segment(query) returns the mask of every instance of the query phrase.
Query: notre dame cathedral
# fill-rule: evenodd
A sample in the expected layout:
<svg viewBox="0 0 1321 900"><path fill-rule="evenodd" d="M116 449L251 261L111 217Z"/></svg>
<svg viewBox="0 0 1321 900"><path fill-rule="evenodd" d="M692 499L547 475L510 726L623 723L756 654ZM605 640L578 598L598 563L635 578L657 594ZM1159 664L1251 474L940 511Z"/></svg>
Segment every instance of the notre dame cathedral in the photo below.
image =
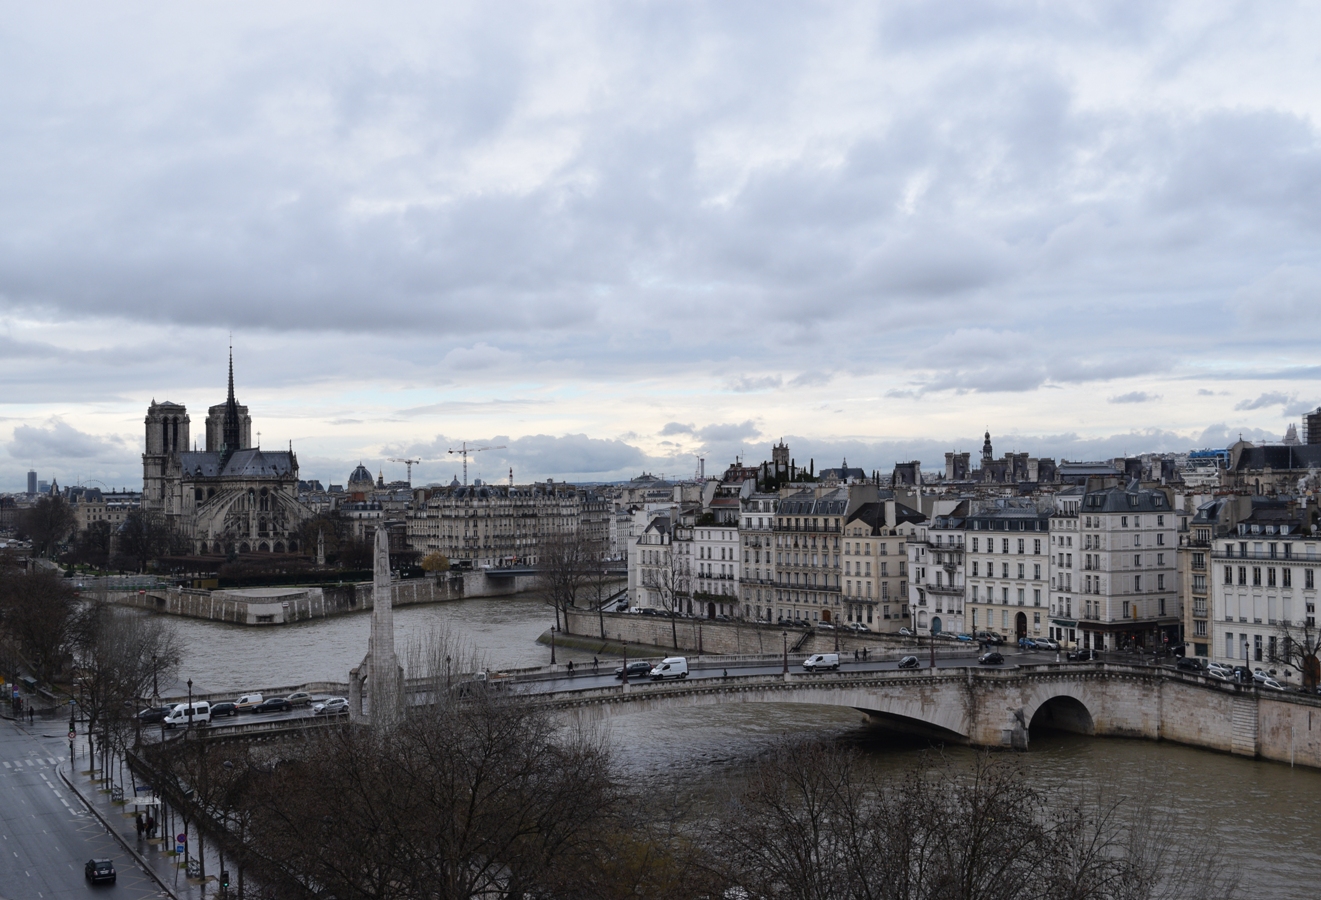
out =
<svg viewBox="0 0 1321 900"><path fill-rule="evenodd" d="M312 513L298 499L298 462L293 451L268 451L252 446L249 410L235 401L232 350L230 350L228 400L208 409L205 451L190 449L189 417L185 405L152 401L147 413L142 508L161 513L182 534L191 539L195 554L230 555L237 553L298 553L298 528Z"/></svg>

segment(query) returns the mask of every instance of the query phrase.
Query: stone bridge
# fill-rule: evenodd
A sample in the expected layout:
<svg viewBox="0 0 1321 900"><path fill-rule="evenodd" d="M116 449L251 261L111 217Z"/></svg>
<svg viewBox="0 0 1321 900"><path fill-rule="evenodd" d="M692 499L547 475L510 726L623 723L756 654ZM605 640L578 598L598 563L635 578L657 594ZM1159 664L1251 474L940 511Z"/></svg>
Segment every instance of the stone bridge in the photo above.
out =
<svg viewBox="0 0 1321 900"><path fill-rule="evenodd" d="M1008 669L954 668L931 670L746 676L565 691L546 696L543 701L552 707L594 717L653 710L735 703L773 703L843 706L861 711L881 725L938 739L985 747L1027 749L1033 731L1060 730L1085 734L1166 740L1233 753L1321 767L1321 697L1271 692L1153 667L1098 663L1026 666Z"/></svg>

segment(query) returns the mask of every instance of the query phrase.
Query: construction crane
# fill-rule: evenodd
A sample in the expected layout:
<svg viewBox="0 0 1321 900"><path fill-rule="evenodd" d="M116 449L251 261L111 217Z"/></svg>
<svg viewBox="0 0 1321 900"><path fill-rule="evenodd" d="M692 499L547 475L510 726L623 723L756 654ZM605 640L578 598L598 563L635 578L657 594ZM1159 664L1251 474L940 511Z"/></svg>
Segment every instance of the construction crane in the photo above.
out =
<svg viewBox="0 0 1321 900"><path fill-rule="evenodd" d="M469 447L465 440L459 449L449 449L447 453L459 455L463 458L463 483L466 487L468 483L468 474L467 472L469 455L478 452L501 449L507 449L506 445L479 447Z"/></svg>
<svg viewBox="0 0 1321 900"><path fill-rule="evenodd" d="M424 460L420 459L394 458L390 458L389 461L406 464L407 470L407 481L411 489L411 471L412 465L424 462Z"/></svg>

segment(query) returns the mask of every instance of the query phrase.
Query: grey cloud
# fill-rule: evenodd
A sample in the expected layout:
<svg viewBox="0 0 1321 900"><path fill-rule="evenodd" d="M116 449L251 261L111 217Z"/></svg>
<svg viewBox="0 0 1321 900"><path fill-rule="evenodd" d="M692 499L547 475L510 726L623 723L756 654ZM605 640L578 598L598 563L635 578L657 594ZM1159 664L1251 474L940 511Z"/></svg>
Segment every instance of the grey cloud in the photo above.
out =
<svg viewBox="0 0 1321 900"><path fill-rule="evenodd" d="M1140 391L1135 391L1108 398L1108 402L1114 404L1124 404L1153 402L1161 399L1161 395Z"/></svg>
<svg viewBox="0 0 1321 900"><path fill-rule="evenodd" d="M830 383L834 376L830 373L815 371L806 371L791 379L788 383L790 387L817 387L824 386Z"/></svg>
<svg viewBox="0 0 1321 900"><path fill-rule="evenodd" d="M762 434L751 420L740 423L734 424L714 424L706 426L696 431L696 436L706 443L719 443L734 442L757 437Z"/></svg>
<svg viewBox="0 0 1321 900"><path fill-rule="evenodd" d="M727 383L729 390L739 393L749 393L776 389L782 385L784 380L779 376L765 376L755 377L741 376Z"/></svg>
<svg viewBox="0 0 1321 900"><path fill-rule="evenodd" d="M1280 392L1266 392L1253 399L1246 399L1236 404L1234 409L1239 411L1254 410L1277 405L1286 405L1294 402L1294 396Z"/></svg>
<svg viewBox="0 0 1321 900"><path fill-rule="evenodd" d="M671 436L679 434L693 434L696 428L691 424L685 424L677 422L669 422L661 429L660 434L663 436Z"/></svg>
<svg viewBox="0 0 1321 900"><path fill-rule="evenodd" d="M1283 412L1284 416L1298 416L1307 414L1313 412L1321 405L1314 401L1295 401L1285 405Z"/></svg>
<svg viewBox="0 0 1321 900"><path fill-rule="evenodd" d="M83 432L56 417L43 426L21 425L15 427L12 440L8 447L9 454L16 458L27 460L48 460L91 459L122 456L128 447L120 437L103 438Z"/></svg>
<svg viewBox="0 0 1321 900"><path fill-rule="evenodd" d="M512 466L516 482L520 483L549 477L590 478L594 480L608 480L621 477L646 463L649 458L638 448L621 440L592 438L584 434L549 435L539 434L513 439L504 435L496 435L488 439L470 441L471 446L489 446L502 448L472 454L469 459L470 479L483 472L488 480L504 480ZM445 468L447 461L456 473L462 468L462 458L447 451L457 443L443 435L428 443L416 443L404 447L386 446L384 456L410 455L435 461L435 466L427 471Z"/></svg>
<svg viewBox="0 0 1321 900"><path fill-rule="evenodd" d="M1231 427L1223 423L1217 423L1207 427L1195 442L1200 448L1226 448L1241 439L1256 442L1274 442L1279 440L1279 434L1257 428L1247 427Z"/></svg>

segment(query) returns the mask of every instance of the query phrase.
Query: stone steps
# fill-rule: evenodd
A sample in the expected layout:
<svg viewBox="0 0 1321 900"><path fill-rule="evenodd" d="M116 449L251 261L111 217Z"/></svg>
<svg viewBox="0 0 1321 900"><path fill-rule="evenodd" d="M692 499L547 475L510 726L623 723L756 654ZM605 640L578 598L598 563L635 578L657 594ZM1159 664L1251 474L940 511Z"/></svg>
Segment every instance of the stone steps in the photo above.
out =
<svg viewBox="0 0 1321 900"><path fill-rule="evenodd" d="M1257 753L1258 721L1256 700L1243 698L1233 700L1232 715L1231 748L1233 754L1256 757Z"/></svg>

